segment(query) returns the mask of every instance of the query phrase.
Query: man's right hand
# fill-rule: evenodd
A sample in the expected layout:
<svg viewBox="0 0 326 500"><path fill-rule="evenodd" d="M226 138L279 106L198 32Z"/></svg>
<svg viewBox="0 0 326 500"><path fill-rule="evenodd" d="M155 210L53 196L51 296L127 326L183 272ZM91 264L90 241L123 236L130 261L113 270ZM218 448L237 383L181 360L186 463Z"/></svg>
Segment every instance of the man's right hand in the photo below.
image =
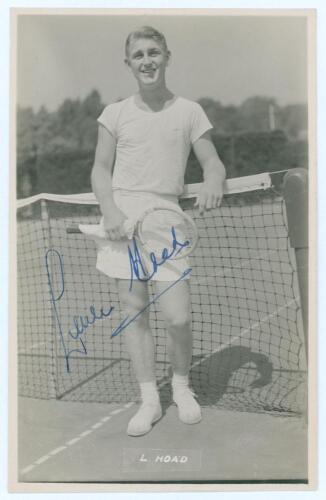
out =
<svg viewBox="0 0 326 500"><path fill-rule="evenodd" d="M116 207L116 208L111 211L108 217L104 216L103 223L108 239L113 240L120 240L126 238L126 233L123 226L124 222L127 218L120 209Z"/></svg>

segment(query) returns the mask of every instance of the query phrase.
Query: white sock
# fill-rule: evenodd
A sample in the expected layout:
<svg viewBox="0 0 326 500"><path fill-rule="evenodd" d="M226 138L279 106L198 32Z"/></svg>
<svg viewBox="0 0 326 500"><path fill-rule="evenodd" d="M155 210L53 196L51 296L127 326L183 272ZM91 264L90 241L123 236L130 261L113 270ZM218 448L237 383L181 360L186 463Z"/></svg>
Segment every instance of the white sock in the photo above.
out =
<svg viewBox="0 0 326 500"><path fill-rule="evenodd" d="M172 379L172 385L173 387L188 386L189 380L189 379L188 375L181 375L174 373Z"/></svg>
<svg viewBox="0 0 326 500"><path fill-rule="evenodd" d="M140 383L140 385L141 397L143 402L158 403L159 401L159 395L156 383L156 381L152 381L148 382Z"/></svg>

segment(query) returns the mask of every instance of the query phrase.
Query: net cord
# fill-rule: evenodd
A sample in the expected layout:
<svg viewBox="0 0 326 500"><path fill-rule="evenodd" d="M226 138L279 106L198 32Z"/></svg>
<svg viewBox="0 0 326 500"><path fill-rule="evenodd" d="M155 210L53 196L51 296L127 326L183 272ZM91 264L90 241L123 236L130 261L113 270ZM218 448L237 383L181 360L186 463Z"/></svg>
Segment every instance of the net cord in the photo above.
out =
<svg viewBox="0 0 326 500"><path fill-rule="evenodd" d="M269 173L263 173L255 175L229 179L225 180L225 187L224 194L226 195L244 192L269 189L272 185L271 177ZM86 204L99 205L94 193L84 193L65 195L46 193L42 193L27 198L16 200L16 208L19 209L42 200L61 202L64 203ZM196 197L201 187L202 183L194 183L192 184L187 184L181 198L192 198Z"/></svg>

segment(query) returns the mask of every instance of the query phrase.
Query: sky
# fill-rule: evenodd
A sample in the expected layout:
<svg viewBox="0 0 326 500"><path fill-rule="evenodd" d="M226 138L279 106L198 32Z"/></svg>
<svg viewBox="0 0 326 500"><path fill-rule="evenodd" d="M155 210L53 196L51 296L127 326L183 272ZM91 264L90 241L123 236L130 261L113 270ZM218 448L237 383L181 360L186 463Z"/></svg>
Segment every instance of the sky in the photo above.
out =
<svg viewBox="0 0 326 500"><path fill-rule="evenodd" d="M202 16L87 15L53 15L24 15L19 17L17 44L17 101L20 106L38 109L44 104L49 111L54 110L67 98L83 98L95 88L100 92L103 102L107 104L129 95L136 91L135 81L124 65L124 42L130 31L145 24L154 26L165 34L172 58L167 74L167 85L175 94L196 100L201 97L210 97L224 104L239 104L249 97L256 95L275 97L280 105L307 101L307 52L305 19L300 17Z"/></svg>

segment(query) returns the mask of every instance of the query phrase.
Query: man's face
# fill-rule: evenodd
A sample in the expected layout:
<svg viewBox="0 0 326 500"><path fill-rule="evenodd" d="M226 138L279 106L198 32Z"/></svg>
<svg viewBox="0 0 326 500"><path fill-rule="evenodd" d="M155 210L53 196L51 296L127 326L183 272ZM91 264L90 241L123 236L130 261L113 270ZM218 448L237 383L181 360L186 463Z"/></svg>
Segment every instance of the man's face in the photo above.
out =
<svg viewBox="0 0 326 500"><path fill-rule="evenodd" d="M159 43L152 39L141 38L137 40L132 41L129 47L129 52L128 57L125 61L127 65L131 70L141 87L155 87L164 81L165 77L165 72L169 59L169 55Z"/></svg>

